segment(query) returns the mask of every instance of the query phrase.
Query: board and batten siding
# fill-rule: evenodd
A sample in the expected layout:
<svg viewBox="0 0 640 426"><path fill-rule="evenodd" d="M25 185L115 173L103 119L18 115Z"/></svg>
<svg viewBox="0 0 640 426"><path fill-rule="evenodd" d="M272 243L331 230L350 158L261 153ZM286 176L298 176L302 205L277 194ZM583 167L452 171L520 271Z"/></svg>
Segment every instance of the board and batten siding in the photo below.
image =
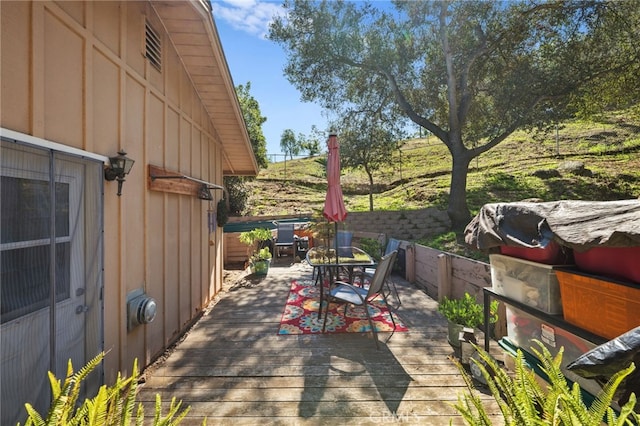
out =
<svg viewBox="0 0 640 426"><path fill-rule="evenodd" d="M200 314L222 285L222 233L219 228L210 234L207 225L207 212L223 194L213 190L214 201L211 205L192 196L148 190L148 164L221 185L223 158L216 130L152 4L145 1L68 2L64 1L1 1L0 6L2 34L1 68L2 76L1 127L87 151L109 156L123 148L136 163L124 184L121 197L116 196L117 182L104 182L104 325L105 373L107 382L113 381L120 370L127 375L136 357L143 367L164 351ZM126 299L128 293L141 288L158 302L158 315L152 323L127 331ZM162 69L158 70L144 58L144 35L145 19L153 26L162 40Z"/></svg>

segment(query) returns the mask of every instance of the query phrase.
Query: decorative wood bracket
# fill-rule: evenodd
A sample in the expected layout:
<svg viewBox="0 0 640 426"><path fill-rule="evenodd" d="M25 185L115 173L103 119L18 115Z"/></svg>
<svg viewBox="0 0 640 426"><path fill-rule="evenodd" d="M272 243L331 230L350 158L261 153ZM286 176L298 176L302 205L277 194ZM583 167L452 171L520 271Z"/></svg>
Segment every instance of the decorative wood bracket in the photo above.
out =
<svg viewBox="0 0 640 426"><path fill-rule="evenodd" d="M197 197L203 199L202 194L203 188L207 190L212 189L220 189L226 192L226 189L222 186L191 177L169 170L156 166L148 165L148 186L150 190L196 196Z"/></svg>
<svg viewBox="0 0 640 426"><path fill-rule="evenodd" d="M166 170L162 168L151 165L148 166L149 171L148 184L150 190L164 192L168 192L186 195L197 195L197 192L200 185L196 182L184 179L182 177L179 173Z"/></svg>

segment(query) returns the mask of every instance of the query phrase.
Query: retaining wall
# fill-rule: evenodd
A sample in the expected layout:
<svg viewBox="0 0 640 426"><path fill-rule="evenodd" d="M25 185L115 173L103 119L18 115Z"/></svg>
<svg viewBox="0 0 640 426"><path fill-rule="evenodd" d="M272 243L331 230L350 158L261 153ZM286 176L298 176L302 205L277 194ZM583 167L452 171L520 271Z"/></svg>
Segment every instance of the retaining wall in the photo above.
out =
<svg viewBox="0 0 640 426"><path fill-rule="evenodd" d="M417 210L358 212L349 212L346 221L338 226L342 229L346 229L354 232L356 236L360 234L384 234L387 238L393 238L401 240L414 241L446 232L450 229L450 221L446 212L435 208L427 208ZM225 232L224 238L225 242L224 262L236 262L246 260L246 246L240 244L238 240L239 232ZM229 224L238 224L250 222L263 223L287 219L288 221L298 218L303 222L313 215L310 213L297 216L287 215L257 216L229 217Z"/></svg>
<svg viewBox="0 0 640 426"><path fill-rule="evenodd" d="M450 229L450 221L446 212L435 208L428 208L417 210L393 211L349 212L345 224L346 229L356 231L384 233L389 238L393 238L404 240L413 241L439 234L446 232Z"/></svg>

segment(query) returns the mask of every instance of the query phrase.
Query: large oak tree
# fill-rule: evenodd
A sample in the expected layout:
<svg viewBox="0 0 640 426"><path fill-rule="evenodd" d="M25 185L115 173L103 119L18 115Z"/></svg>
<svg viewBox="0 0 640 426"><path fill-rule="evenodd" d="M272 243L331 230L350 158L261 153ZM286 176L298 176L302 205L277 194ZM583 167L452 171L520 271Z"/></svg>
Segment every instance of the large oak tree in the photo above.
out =
<svg viewBox="0 0 640 426"><path fill-rule="evenodd" d="M580 96L611 81L617 81L626 93L639 88L625 84L621 76L632 76L631 69L637 66L640 56L638 7L635 1L562 1L544 2L533 0L503 2L499 1L393 1L393 8L380 8L380 4L363 2L286 0L284 4L288 15L275 19L268 37L283 46L288 53L285 75L302 93L303 100L316 102L333 111L347 104L350 109L363 99L379 102L382 108L390 101L406 117L429 131L448 147L452 160L448 213L454 229L461 229L469 222L470 214L466 199L467 169L472 159L496 146L517 129L543 125L574 113Z"/></svg>

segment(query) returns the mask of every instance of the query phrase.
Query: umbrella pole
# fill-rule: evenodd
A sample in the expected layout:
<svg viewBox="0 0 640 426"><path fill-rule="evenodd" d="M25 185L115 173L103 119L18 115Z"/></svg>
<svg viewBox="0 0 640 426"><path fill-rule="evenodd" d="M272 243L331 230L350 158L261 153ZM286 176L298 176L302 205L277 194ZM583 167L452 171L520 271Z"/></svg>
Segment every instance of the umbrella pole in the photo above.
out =
<svg viewBox="0 0 640 426"><path fill-rule="evenodd" d="M337 221L333 223L335 227L334 234L334 242L335 250L336 262L335 275L336 273L335 279L337 282L340 278L339 277L339 253L338 248L339 250L338 233L338 223Z"/></svg>
<svg viewBox="0 0 640 426"><path fill-rule="evenodd" d="M340 263L339 262L338 249L338 237L337 239L338 233L338 221L334 222L335 226L334 241L336 257L336 264Z"/></svg>
<svg viewBox="0 0 640 426"><path fill-rule="evenodd" d="M329 244L330 242L330 222L331 221L327 220L326 234L325 247L328 251L330 248ZM331 252L327 252L327 256L329 253Z"/></svg>

